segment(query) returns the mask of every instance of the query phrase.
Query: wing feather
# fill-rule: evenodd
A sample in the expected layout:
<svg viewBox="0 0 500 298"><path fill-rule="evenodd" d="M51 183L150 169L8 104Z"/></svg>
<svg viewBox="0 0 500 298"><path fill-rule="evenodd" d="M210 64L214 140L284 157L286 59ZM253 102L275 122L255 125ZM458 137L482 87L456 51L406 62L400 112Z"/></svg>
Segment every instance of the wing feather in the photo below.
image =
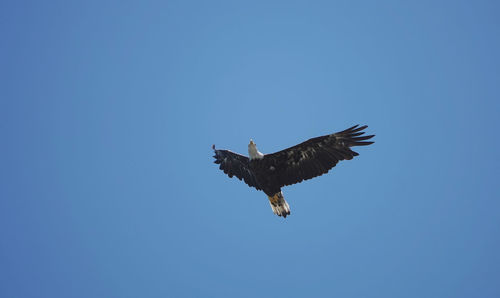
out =
<svg viewBox="0 0 500 298"><path fill-rule="evenodd" d="M356 125L343 131L310 139L302 143L275 153L265 155L263 161L275 166L277 170L276 173L277 180L279 181L280 187L293 184L325 174L341 160L350 160L359 154L351 150L349 147L371 145L373 141L367 141L375 135L363 135L367 126L362 126Z"/></svg>
<svg viewBox="0 0 500 298"><path fill-rule="evenodd" d="M214 163L219 164L219 169L220 169L231 178L235 175L239 180L243 180L246 184L259 190L261 189L258 184L253 173L249 167L249 161L248 157L235 153L229 150L218 150L214 148L215 155L214 156L215 160Z"/></svg>

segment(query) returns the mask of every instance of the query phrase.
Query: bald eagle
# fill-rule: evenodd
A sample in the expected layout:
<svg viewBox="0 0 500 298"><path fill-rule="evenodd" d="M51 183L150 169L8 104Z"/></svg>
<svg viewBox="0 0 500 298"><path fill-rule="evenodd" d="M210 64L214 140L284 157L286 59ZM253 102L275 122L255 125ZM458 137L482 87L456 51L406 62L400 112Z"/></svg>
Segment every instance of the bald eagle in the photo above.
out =
<svg viewBox="0 0 500 298"><path fill-rule="evenodd" d="M361 136L366 132L362 131L368 127L356 125L343 131L310 139L297 145L272 154L264 154L258 151L255 143L251 139L248 148L249 157L235 153L229 150L217 150L213 144L215 163L221 165L218 167L231 178L235 176L250 186L263 191L268 197L272 210L276 215L286 217L290 212L290 208L283 196L281 188L290 185L325 174L341 160L350 160L359 154L349 147L371 145L373 141L365 141L371 139L374 135Z"/></svg>

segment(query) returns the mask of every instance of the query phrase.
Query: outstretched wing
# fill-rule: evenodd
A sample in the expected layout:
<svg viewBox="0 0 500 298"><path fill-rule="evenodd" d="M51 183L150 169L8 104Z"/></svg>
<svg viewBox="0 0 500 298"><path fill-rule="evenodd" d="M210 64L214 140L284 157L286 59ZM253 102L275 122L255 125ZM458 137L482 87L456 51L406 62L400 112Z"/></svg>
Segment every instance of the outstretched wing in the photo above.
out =
<svg viewBox="0 0 500 298"><path fill-rule="evenodd" d="M349 160L358 155L358 153L351 150L350 147L368 145L374 143L366 140L371 139L374 135L363 136L363 130L368 126L360 126L356 125L343 131L310 139L300 144L272 154L268 154L264 156L263 160L268 168L272 166L275 170L276 179L279 181L280 187L297 183L326 173L337 164L340 160Z"/></svg>
<svg viewBox="0 0 500 298"><path fill-rule="evenodd" d="M231 178L235 176L240 180L242 180L251 187L255 187L256 189L261 190L261 189L256 181L255 177L249 167L249 161L248 157L238 154L228 150L217 150L214 145L213 148L215 153L214 158L216 159L213 163L220 164L219 168Z"/></svg>

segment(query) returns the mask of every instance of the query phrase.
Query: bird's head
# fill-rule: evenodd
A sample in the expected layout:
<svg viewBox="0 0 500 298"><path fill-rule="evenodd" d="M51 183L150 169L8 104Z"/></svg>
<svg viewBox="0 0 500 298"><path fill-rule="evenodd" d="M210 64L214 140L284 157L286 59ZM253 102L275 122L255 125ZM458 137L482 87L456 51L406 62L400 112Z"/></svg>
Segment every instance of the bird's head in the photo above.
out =
<svg viewBox="0 0 500 298"><path fill-rule="evenodd" d="M251 138L250 141L248 145L248 150L251 151L255 152L256 150L256 145Z"/></svg>
<svg viewBox="0 0 500 298"><path fill-rule="evenodd" d="M256 145L253 141L254 140L250 139L250 142L248 146L248 150L250 159L259 159L263 157L263 154L259 152Z"/></svg>

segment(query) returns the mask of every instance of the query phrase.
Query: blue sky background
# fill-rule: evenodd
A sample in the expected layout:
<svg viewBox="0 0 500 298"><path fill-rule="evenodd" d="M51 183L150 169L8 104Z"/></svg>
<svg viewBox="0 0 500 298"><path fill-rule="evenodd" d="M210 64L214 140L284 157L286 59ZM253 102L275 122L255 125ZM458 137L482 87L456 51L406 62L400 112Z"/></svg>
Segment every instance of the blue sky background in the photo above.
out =
<svg viewBox="0 0 500 298"><path fill-rule="evenodd" d="M496 1L287 1L277 2L207 1L1 1L0 6L0 152L0 297L493 297L500 297L500 197L499 182L500 6ZM339 131L357 123L369 125L368 132L376 134L375 145L359 148L360 157L341 163L327 175L283 189L293 213L285 220L274 215L264 194L224 175L212 161L211 144L245 154L250 137L254 139L263 153L274 152L316 136Z"/></svg>

